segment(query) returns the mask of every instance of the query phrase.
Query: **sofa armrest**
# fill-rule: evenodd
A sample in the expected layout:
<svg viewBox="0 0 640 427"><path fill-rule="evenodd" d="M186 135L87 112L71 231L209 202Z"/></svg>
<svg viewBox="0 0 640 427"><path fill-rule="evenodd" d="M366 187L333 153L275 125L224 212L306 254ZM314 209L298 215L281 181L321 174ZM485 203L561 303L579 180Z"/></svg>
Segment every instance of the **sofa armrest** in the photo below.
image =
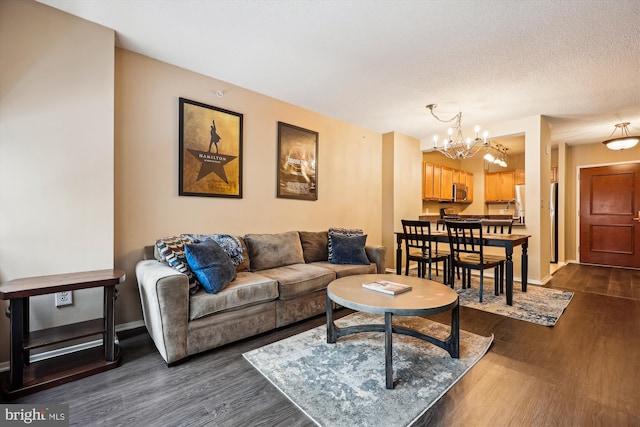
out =
<svg viewBox="0 0 640 427"><path fill-rule="evenodd" d="M377 274L384 274L386 271L386 246L365 246L365 251L370 261L375 263L377 267Z"/></svg>
<svg viewBox="0 0 640 427"><path fill-rule="evenodd" d="M160 353L168 364L176 362L187 357L187 336L189 301L189 285L187 276L156 260L142 260L136 264L136 273L144 320L147 329Z"/></svg>

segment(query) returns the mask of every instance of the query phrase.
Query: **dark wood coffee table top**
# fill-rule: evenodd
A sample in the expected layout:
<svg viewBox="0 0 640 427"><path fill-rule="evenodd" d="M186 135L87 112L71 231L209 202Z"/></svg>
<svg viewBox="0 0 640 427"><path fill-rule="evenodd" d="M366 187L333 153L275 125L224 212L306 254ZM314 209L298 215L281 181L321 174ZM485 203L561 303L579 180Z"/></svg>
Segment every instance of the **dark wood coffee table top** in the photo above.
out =
<svg viewBox="0 0 640 427"><path fill-rule="evenodd" d="M390 274L369 274L343 277L330 283L327 289L327 294L331 300L343 306L354 310L377 314L383 314L388 313L405 316L418 315L431 315L450 310L458 304L458 295L454 290L447 286L437 282L415 277ZM413 286L410 291L395 295L390 295L361 287L363 283L371 282L384 280Z"/></svg>

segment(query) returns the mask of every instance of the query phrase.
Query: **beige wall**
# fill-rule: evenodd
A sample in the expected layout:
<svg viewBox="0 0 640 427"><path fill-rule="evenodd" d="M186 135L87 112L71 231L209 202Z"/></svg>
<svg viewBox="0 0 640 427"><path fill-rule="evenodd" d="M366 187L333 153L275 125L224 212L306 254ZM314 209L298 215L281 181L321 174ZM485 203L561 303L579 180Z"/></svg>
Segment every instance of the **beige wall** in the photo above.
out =
<svg viewBox="0 0 640 427"><path fill-rule="evenodd" d="M3 0L0 4L0 106L2 124L0 131L0 280L4 282L18 278L99 269L113 268L113 187L114 35L113 31L31 1ZM100 290L74 291L74 305L55 309L53 294L31 298L31 326L34 330L102 316L102 294ZM0 315L0 362L8 360L9 322L5 315ZM7 302L1 301L2 314Z"/></svg>
<svg viewBox="0 0 640 427"><path fill-rule="evenodd" d="M381 244L382 203L381 198L382 135L198 74L127 51L116 49L115 140L115 245L116 267L126 270L127 280L120 288L117 310L117 324L138 321L142 318L134 270L136 262L142 258L143 246L152 244L159 237L183 233L228 233L235 234L279 232L291 230L325 230L331 226L363 228L368 235L367 243ZM178 97L189 99L244 114L243 169L243 199L178 196ZM319 132L318 179L318 201L305 201L276 198L277 121L284 122ZM219 89L224 91L224 98L217 97L214 92Z"/></svg>
<svg viewBox="0 0 640 427"><path fill-rule="evenodd" d="M414 138L394 132L383 134L383 181L382 202L385 213L382 220L383 240L383 245L387 247L387 268L393 269L395 265L395 250L397 246L394 233L402 231L401 219L418 219L421 212L422 178L422 157L420 149L420 141Z"/></svg>

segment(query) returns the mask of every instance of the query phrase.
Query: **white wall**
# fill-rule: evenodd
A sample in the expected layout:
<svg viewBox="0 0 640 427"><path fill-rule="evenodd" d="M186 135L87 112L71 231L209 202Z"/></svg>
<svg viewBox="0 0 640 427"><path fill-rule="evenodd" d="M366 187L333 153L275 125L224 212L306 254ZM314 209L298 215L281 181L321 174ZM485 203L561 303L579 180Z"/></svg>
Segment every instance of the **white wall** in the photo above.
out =
<svg viewBox="0 0 640 427"><path fill-rule="evenodd" d="M114 31L31 1L3 0L0 4L0 278L3 282L19 278L98 269L113 268L114 166L113 142L114 112ZM31 298L31 326L33 330L102 316L102 290L74 291L74 305L55 309L53 295ZM8 359L9 321L3 314L0 318L0 361ZM2 301L2 312L8 303Z"/></svg>

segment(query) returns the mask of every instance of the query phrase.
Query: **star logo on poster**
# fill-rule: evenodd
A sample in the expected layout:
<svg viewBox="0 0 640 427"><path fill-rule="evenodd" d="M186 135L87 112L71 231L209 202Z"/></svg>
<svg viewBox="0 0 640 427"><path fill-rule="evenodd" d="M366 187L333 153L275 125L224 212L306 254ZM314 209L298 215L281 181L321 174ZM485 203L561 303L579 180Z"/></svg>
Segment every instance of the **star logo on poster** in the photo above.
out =
<svg viewBox="0 0 640 427"><path fill-rule="evenodd" d="M196 181L198 181L212 173L216 175L226 183L228 184L228 180L224 168L225 165L238 157L234 156L222 154L215 154L210 152L191 149L187 150L201 163L199 173Z"/></svg>

